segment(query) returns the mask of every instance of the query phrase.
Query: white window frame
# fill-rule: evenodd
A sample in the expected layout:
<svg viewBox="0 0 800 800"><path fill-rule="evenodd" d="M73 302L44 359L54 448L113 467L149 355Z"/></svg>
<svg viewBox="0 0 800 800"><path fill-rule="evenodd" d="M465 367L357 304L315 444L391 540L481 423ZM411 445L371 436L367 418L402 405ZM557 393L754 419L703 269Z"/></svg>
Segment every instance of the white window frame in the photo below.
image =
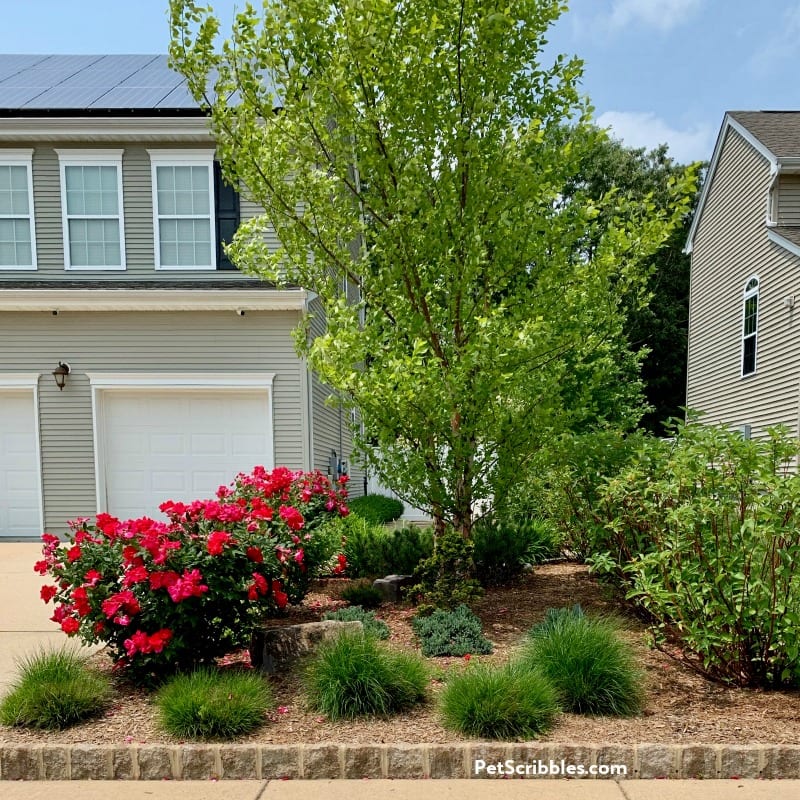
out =
<svg viewBox="0 0 800 800"><path fill-rule="evenodd" d="M155 269L167 271L213 271L217 269L215 206L214 183L214 170L213 166L215 151L207 149L192 149L188 150L174 149L148 149L151 165L154 255ZM175 167L196 166L205 166L208 172L209 212L208 216L209 232L209 263L198 265L162 265L160 245L160 221L163 217L159 214L158 201L157 168L167 166ZM163 215L164 218L173 218L202 219L201 214L182 217L175 215Z"/></svg>
<svg viewBox="0 0 800 800"><path fill-rule="evenodd" d="M31 247L31 255L32 263L28 265L0 265L0 270L37 270L36 236L35 225L34 202L32 175L32 165L33 149L0 149L0 166L26 166L27 176L28 200L28 218L30 227ZM0 215L0 219L24 219L23 215L11 214L9 215Z"/></svg>
<svg viewBox="0 0 800 800"><path fill-rule="evenodd" d="M67 149L56 149L60 168L62 224L65 271L126 271L126 253L123 196L122 149L89 150ZM120 255L120 264L92 266L86 265L72 265L70 259L69 222L70 218L67 209L66 166L100 166L115 167L117 175L118 215L71 215L76 219L84 218L91 219L117 219L119 227Z"/></svg>
<svg viewBox="0 0 800 800"><path fill-rule="evenodd" d="M760 300L760 293L761 283L758 275L750 275L745 282L742 298L742 316L740 362L740 377L746 378L756 374L758 367L758 351ZM755 328L753 332L749 334L745 334L745 328L747 316L747 301L755 297L756 301ZM751 338L755 340L754 351L753 370L749 372L744 372L745 341ZM752 288L747 288L754 280L757 284Z"/></svg>

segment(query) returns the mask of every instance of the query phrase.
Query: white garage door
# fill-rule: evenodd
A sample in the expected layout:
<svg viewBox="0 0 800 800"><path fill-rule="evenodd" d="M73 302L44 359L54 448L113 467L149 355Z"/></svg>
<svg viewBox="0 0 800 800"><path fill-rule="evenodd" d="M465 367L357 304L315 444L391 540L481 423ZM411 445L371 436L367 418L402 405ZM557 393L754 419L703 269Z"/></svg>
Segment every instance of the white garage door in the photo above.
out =
<svg viewBox="0 0 800 800"><path fill-rule="evenodd" d="M228 484L238 472L251 470L256 465L272 466L272 440L268 393L264 391L171 389L162 391L103 391L102 406L102 442L100 450L104 465L106 510L120 518L134 518L146 515L160 517L158 506L166 500L187 501L212 497L221 484Z"/></svg>
<svg viewBox="0 0 800 800"><path fill-rule="evenodd" d="M42 532L39 465L37 438L35 395L32 389L4 389L0 390L0 537L22 537L39 536Z"/></svg>

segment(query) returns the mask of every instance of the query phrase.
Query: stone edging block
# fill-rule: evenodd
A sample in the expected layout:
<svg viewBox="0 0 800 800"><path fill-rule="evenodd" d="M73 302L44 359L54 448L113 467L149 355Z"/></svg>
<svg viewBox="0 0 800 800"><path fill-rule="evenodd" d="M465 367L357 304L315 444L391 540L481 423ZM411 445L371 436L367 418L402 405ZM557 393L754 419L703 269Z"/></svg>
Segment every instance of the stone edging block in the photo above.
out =
<svg viewBox="0 0 800 800"><path fill-rule="evenodd" d="M657 744L619 745L611 743L522 743L472 742L433 745L419 744L333 744L279 745L236 744L130 745L100 745L0 744L0 780L97 780L320 779L341 778L493 778L486 772L475 774L474 766L476 759L494 765L554 764L561 769L568 765L580 765L596 774L575 777L595 779L624 777L608 774L608 765L625 765L628 778L767 778L800 779L800 745L769 745Z"/></svg>

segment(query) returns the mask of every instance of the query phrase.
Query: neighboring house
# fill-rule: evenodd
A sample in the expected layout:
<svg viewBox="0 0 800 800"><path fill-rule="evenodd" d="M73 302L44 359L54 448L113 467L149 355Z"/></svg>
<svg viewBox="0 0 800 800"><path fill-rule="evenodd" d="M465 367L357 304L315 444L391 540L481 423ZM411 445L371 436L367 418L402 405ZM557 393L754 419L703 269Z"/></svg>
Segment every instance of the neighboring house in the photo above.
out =
<svg viewBox="0 0 800 800"><path fill-rule="evenodd" d="M0 56L0 537L33 536L44 530L64 531L67 520L104 511L126 518L156 513L162 500L209 497L219 485L257 464L336 472L338 459L351 460L347 419L323 403L328 393L295 353L291 332L314 301L301 287L281 290L239 273L225 256L220 242L229 240L240 220L260 210L221 181L207 121L163 56ZM351 472L351 488L358 494L363 478Z"/></svg>
<svg viewBox="0 0 800 800"><path fill-rule="evenodd" d="M687 399L688 409L703 412L708 423L723 423L742 430L745 436L761 436L767 427L782 423L795 437L800 431L800 112L729 112L724 119L687 243L691 264Z"/></svg>

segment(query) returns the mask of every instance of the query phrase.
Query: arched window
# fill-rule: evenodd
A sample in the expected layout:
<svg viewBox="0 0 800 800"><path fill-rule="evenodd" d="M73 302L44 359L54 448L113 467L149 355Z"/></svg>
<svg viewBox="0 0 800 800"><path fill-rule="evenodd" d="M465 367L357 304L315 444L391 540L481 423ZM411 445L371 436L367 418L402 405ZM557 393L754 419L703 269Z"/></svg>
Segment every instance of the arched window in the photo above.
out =
<svg viewBox="0 0 800 800"><path fill-rule="evenodd" d="M756 372L757 354L759 285L758 278L754 276L747 281L744 291L743 300L742 365L742 377Z"/></svg>

